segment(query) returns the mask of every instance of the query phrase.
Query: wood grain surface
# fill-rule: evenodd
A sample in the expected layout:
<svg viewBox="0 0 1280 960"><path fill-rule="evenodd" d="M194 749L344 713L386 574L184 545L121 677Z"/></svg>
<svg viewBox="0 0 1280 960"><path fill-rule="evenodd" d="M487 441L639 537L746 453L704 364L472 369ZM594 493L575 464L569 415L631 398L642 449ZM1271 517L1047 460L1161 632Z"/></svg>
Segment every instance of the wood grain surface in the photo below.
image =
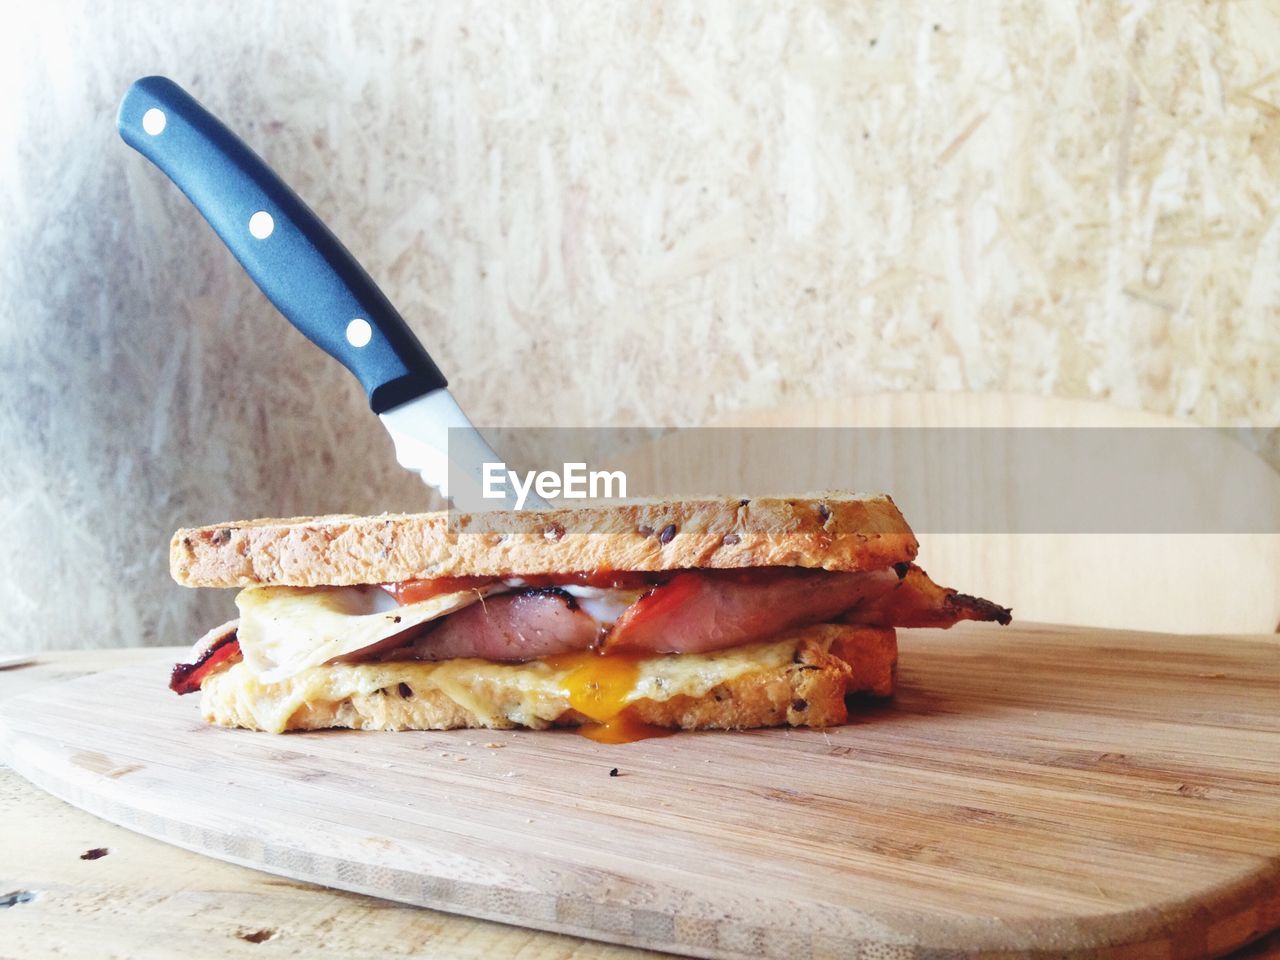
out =
<svg viewBox="0 0 1280 960"><path fill-rule="evenodd" d="M839 730L690 735L620 747L598 745L567 733L306 734L276 737L204 727L190 701L171 698L162 686L167 653L116 672L43 687L0 706L4 754L17 771L75 804L144 833L289 877L535 927L707 956L808 956L1036 953L1176 957L1222 954L1280 924L1280 645L1269 637L1201 638L1026 626L904 632L901 697Z"/></svg>
<svg viewBox="0 0 1280 960"><path fill-rule="evenodd" d="M138 960L162 960L194 954L204 960L262 960L266 958L366 960L375 952L379 957L475 960L517 956L524 960L653 960L666 955L465 917L310 884L211 859L111 824L48 795L12 771L0 767L0 809L6 823L22 827L4 831L0 844L0 904L14 896L13 908L0 915L0 957L27 960L57 957Z"/></svg>

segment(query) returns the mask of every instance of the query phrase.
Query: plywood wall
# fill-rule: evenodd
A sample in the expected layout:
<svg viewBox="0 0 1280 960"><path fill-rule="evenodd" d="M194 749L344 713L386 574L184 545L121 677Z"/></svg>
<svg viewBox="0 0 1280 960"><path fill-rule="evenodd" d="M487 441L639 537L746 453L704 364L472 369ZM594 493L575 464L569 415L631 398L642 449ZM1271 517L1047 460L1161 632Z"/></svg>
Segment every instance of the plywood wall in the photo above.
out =
<svg viewBox="0 0 1280 960"><path fill-rule="evenodd" d="M173 187L115 137L113 109L132 78L169 74L242 133L357 252L420 334L479 421L506 424L692 424L748 406L892 389L1003 390L1102 399L1210 423L1277 423L1280 399L1280 11L1273 3L635 3L196 2L35 4L0 43L0 600L7 648L185 642L231 607L225 593L199 597L170 585L163 565L168 535L177 525L246 516L414 508L429 504L417 482L400 473L353 380L284 324Z"/></svg>

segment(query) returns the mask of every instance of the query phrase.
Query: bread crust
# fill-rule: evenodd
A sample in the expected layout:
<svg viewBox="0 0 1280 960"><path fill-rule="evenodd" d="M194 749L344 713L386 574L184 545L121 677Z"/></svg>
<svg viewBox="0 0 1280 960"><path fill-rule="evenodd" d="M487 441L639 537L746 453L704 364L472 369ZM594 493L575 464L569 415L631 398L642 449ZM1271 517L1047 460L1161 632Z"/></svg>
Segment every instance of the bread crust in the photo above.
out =
<svg viewBox="0 0 1280 960"><path fill-rule="evenodd" d="M863 693L878 697L890 697L896 684L897 648L895 631L891 629L824 624L799 632L794 656L788 664L743 674L714 687L701 696L677 695L663 701L639 699L627 707L634 718L655 726L684 730L737 729L788 725L818 727L842 724L848 720L846 696ZM511 729L520 725L503 715L479 716L448 696L442 689L426 687L410 669L401 675L416 682L410 698L397 693L398 675L392 673L389 687L340 697L308 699L287 718L283 730L311 730L338 728L393 731L468 728ZM226 673L206 679L200 704L205 719L213 724L259 730L265 729ZM578 726L590 721L568 707L557 715L529 722L529 727ZM384 679L388 665L343 664L341 670L378 670ZM330 665L311 669L332 670Z"/></svg>
<svg viewBox="0 0 1280 960"><path fill-rule="evenodd" d="M640 501L626 504L513 513L461 514L447 512L369 517L343 515L240 521L178 531L171 540L170 563L173 579L187 587L312 586L400 582L409 579L469 575L552 574L597 570L655 571L690 568L737 568L780 565L854 571L913 561L919 544L889 496L830 493L798 497L715 498Z"/></svg>

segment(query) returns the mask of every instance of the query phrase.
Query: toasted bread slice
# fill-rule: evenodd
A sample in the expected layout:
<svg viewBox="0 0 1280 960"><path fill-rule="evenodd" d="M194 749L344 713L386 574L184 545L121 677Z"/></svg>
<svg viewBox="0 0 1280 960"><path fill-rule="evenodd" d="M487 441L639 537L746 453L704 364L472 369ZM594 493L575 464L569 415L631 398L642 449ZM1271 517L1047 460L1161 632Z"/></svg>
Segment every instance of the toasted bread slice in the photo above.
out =
<svg viewBox="0 0 1280 960"><path fill-rule="evenodd" d="M591 570L652 571L691 568L793 566L852 571L874 569L915 559L918 543L890 497L833 493L793 498L717 498L640 501L617 505L509 513L386 515L375 517L337 516L233 522L176 532L171 543L170 560L173 579L188 587L311 586L401 582L410 579L468 575L557 574Z"/></svg>
<svg viewBox="0 0 1280 960"><path fill-rule="evenodd" d="M311 668L286 682L261 684L243 662L210 676L203 682L201 708L206 721L220 725L276 732L330 728L397 730L577 726L590 721L574 709L565 690L566 669L542 661L505 665L476 659L435 662L333 663ZM846 696L860 692L883 697L893 693L898 649L894 629L824 624L790 632L773 641L710 654L682 654L641 661L626 708L632 718L656 726L678 729L737 729L772 726L829 726L847 721Z"/></svg>

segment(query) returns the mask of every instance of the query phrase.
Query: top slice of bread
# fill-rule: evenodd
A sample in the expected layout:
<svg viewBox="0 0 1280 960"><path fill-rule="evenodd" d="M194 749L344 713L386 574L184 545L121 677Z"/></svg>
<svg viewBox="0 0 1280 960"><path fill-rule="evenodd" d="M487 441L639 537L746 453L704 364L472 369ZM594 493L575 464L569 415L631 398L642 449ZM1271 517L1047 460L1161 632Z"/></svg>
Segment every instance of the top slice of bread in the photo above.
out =
<svg viewBox="0 0 1280 960"><path fill-rule="evenodd" d="M915 559L918 544L906 522L889 496L833 493L793 497L665 499L536 511L465 514L445 511L413 515L335 516L240 521L178 531L171 540L170 562L173 579L190 587L306 586L390 583L419 578L553 574L598 570L655 571L689 568L739 568L780 565L851 571L875 569Z"/></svg>

